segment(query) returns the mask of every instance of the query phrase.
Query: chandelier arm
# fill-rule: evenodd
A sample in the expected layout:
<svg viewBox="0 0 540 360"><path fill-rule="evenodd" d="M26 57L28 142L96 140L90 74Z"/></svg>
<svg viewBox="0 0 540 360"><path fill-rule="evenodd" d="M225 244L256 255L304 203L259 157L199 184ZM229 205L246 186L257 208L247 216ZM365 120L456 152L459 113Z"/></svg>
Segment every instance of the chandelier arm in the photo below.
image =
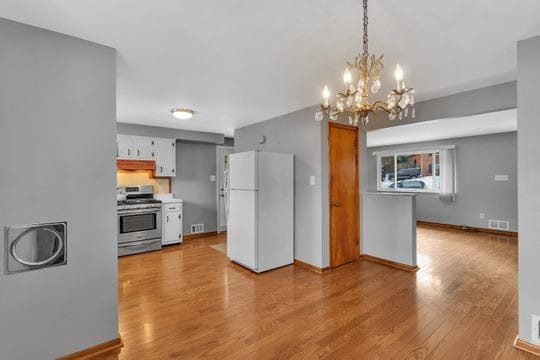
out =
<svg viewBox="0 0 540 360"><path fill-rule="evenodd" d="M381 100L373 103L372 107L374 111L382 110L388 113L392 113L392 109L389 106L387 102Z"/></svg>

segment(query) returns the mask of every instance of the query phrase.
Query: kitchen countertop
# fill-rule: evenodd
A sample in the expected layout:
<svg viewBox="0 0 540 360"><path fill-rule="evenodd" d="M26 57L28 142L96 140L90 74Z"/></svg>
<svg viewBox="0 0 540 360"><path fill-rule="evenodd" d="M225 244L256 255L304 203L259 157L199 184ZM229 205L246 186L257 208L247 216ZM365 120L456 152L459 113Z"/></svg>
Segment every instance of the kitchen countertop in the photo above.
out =
<svg viewBox="0 0 540 360"><path fill-rule="evenodd" d="M382 195L401 196L415 196L418 194L414 192L363 192L362 195Z"/></svg>
<svg viewBox="0 0 540 360"><path fill-rule="evenodd" d="M163 203L181 203L184 201L183 200L178 198L174 198L174 194L170 193L165 193L167 194L154 194L154 199L159 200Z"/></svg>

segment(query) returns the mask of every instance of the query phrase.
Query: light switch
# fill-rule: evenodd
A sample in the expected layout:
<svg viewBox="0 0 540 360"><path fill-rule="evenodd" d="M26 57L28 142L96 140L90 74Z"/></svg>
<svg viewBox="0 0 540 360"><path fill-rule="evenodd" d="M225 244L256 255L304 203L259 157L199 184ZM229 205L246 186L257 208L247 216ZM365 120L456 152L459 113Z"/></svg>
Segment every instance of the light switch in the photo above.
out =
<svg viewBox="0 0 540 360"><path fill-rule="evenodd" d="M495 175L495 181L508 181L508 175Z"/></svg>
<svg viewBox="0 0 540 360"><path fill-rule="evenodd" d="M310 185L315 185L315 176L310 176Z"/></svg>
<svg viewBox="0 0 540 360"><path fill-rule="evenodd" d="M214 175L210 175L210 180L211 182L215 182L216 180L216 176Z"/></svg>

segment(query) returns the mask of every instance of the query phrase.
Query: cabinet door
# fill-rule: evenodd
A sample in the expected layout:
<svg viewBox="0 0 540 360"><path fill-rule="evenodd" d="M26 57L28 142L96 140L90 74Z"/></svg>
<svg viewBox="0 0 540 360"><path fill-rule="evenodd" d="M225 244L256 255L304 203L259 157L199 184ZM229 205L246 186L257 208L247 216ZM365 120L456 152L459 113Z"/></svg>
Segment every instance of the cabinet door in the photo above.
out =
<svg viewBox="0 0 540 360"><path fill-rule="evenodd" d="M117 137L117 157L120 158L132 158L133 156L133 137L128 135L124 135L118 134Z"/></svg>
<svg viewBox="0 0 540 360"><path fill-rule="evenodd" d="M169 212L164 214L164 226L162 243L165 244L177 243L181 241L180 236L181 216L181 212Z"/></svg>
<svg viewBox="0 0 540 360"><path fill-rule="evenodd" d="M154 160L154 138L135 136L133 139L133 149L134 157L139 159Z"/></svg>
<svg viewBox="0 0 540 360"><path fill-rule="evenodd" d="M176 176L176 143L175 139L166 139L156 138L154 147L155 151L156 169L156 176L167 177L172 177Z"/></svg>

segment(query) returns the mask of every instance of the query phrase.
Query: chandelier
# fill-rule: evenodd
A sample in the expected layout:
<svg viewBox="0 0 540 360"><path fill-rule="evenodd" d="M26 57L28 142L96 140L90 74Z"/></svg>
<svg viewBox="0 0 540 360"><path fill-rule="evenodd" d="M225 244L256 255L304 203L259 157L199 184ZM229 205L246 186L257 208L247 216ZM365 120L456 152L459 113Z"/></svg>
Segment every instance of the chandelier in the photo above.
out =
<svg viewBox="0 0 540 360"><path fill-rule="evenodd" d="M369 99L369 91L375 95L382 86L380 77L384 67L382 62L383 56L377 57L368 53L368 29L367 0L363 0L364 15L363 20L363 53L358 55L353 63L347 62L347 67L342 78L346 87L345 91L336 94L336 105L329 105L330 91L326 85L323 90L323 102L315 115L315 120L322 121L325 112L331 121L336 121L341 113L348 114L348 121L350 125L358 126L359 122L365 126L369 121L368 114L380 111L386 112L390 120L401 119L409 116L409 107L412 118L415 118L414 97L414 89L405 87L403 76L403 70L399 64L396 65L394 74L397 86L387 96L386 101L378 100L371 103Z"/></svg>

